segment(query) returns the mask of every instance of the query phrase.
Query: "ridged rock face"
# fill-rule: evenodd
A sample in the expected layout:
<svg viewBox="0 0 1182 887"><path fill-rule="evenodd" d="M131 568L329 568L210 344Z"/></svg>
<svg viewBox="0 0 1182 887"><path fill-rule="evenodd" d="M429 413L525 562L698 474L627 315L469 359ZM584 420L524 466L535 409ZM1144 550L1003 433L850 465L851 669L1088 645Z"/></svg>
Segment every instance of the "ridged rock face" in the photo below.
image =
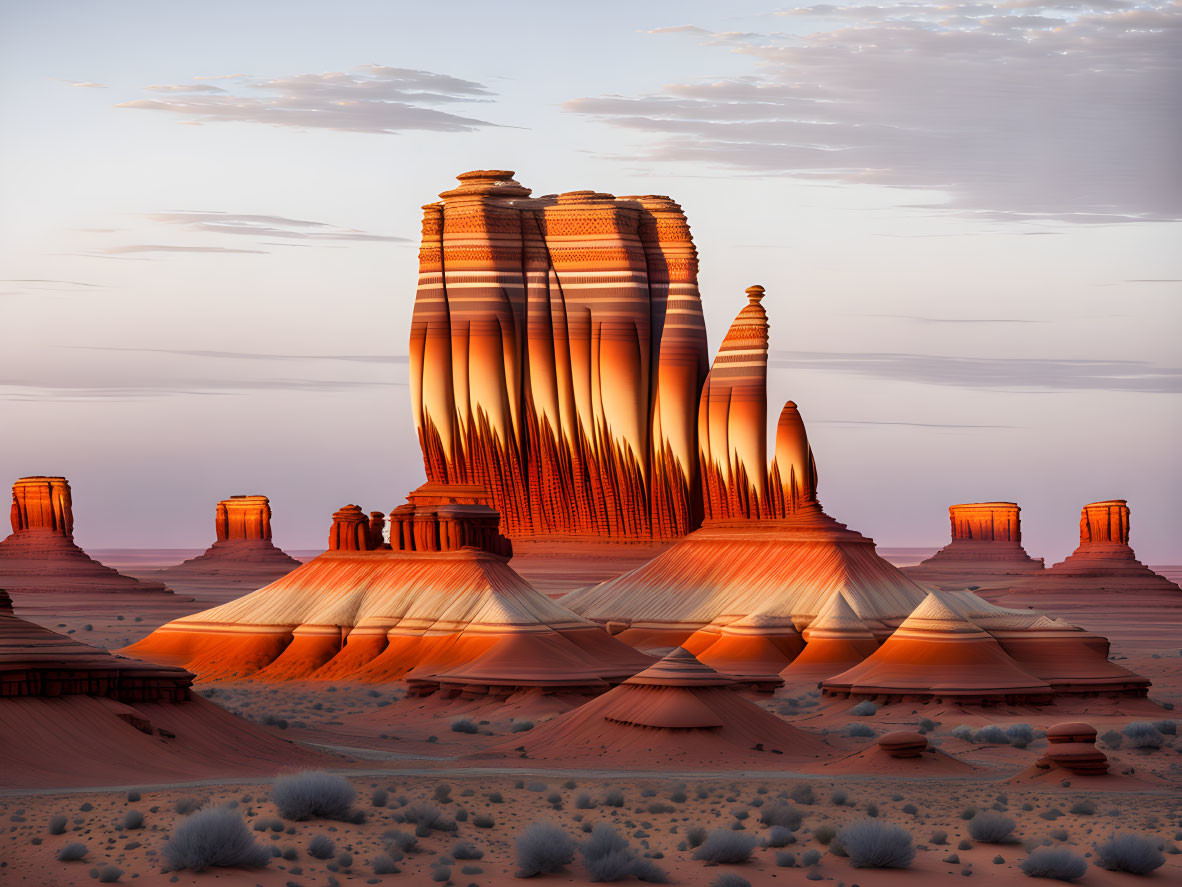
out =
<svg viewBox="0 0 1182 887"><path fill-rule="evenodd" d="M259 495L239 495L218 502L216 516L216 537L218 541L243 540L268 540L272 539L271 528L271 509L267 497Z"/></svg>
<svg viewBox="0 0 1182 887"><path fill-rule="evenodd" d="M333 514L327 549L331 551L365 551L374 550L381 547L380 537L375 538L374 527L359 505L349 504Z"/></svg>
<svg viewBox="0 0 1182 887"><path fill-rule="evenodd" d="M152 660L186 665L204 680L250 677L261 680L317 679L371 681L408 680L412 694L508 695L520 687L600 692L611 682L633 674L652 661L534 589L509 567L510 542L498 533L498 515L484 503L488 494L472 487L426 484L408 496L409 503L391 511L391 545L371 547L369 520L358 506L349 506L335 515L334 538L352 548L336 547L266 587L224 605L164 625L128 651Z"/></svg>
<svg viewBox="0 0 1182 887"><path fill-rule="evenodd" d="M41 531L54 533L71 539L73 534L73 522L71 492L68 481L63 477L36 477L19 478L13 486L13 501L11 509L11 526L14 534L30 531Z"/></svg>
<svg viewBox="0 0 1182 887"><path fill-rule="evenodd" d="M301 564L272 544L271 513L268 497L260 495L238 495L218 502L215 514L215 542L201 555L157 573L159 577L179 590L203 592L216 591L244 593L270 583Z"/></svg>
<svg viewBox="0 0 1182 887"><path fill-rule="evenodd" d="M19 697L57 697L75 695L105 697L127 703L144 702L177 702L187 700L193 675L179 668L153 665L137 660L116 657L103 649L86 645L15 616L9 595L0 589L0 699Z"/></svg>
<svg viewBox="0 0 1182 887"><path fill-rule="evenodd" d="M694 416L707 362L705 332L697 286L697 257L681 207L665 196L620 197L588 191L532 199L509 171L467 172L441 202L425 207L419 277L410 344L413 409L430 482L486 486L508 537L583 536L625 540L673 539L692 530L700 520Z"/></svg>
<svg viewBox="0 0 1182 887"><path fill-rule="evenodd" d="M1021 545L1020 506L1011 502L988 502L950 505L951 542L930 558L917 565L902 568L903 572L912 578L942 587L1005 587L1013 583L1014 578L1032 575L1043 570L1043 561L1029 556Z"/></svg>
<svg viewBox="0 0 1182 887"><path fill-rule="evenodd" d="M1111 592L1129 593L1135 603L1149 605L1159 602L1167 606L1175 606L1182 589L1140 562L1130 544L1130 510L1125 499L1090 503L1082 509L1080 523L1080 544L1070 556L1039 574L1012 584L1012 593L1019 598L1030 593L1059 594L1074 604L1109 604L1109 600L1099 598Z"/></svg>
<svg viewBox="0 0 1182 887"><path fill-rule="evenodd" d="M0 587L16 593L21 607L30 604L29 595L44 592L97 593L134 592L172 595L162 583L135 579L123 575L89 557L73 540L72 496L68 481L63 477L23 477L14 483L11 516L13 533L0 542Z"/></svg>
<svg viewBox="0 0 1182 887"><path fill-rule="evenodd" d="M622 764L654 766L691 764L696 767L733 767L740 763L788 767L787 761L826 757L830 751L823 741L784 722L741 695L733 678L720 674L680 647L657 663L586 704L504 744L504 751L521 745L530 759L577 763L611 760L616 767Z"/></svg>

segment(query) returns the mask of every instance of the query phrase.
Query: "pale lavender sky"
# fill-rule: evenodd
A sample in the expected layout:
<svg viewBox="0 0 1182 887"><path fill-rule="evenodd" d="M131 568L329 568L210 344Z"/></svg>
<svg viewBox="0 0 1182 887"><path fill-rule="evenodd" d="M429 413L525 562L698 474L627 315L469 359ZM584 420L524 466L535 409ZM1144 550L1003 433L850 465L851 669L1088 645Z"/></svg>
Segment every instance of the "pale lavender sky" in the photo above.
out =
<svg viewBox="0 0 1182 887"><path fill-rule="evenodd" d="M1106 0L798 5L739 2L562 3L212 2L192 4L0 2L0 482L29 474L66 474L74 485L79 541L91 547L200 547L212 541L213 502L234 493L266 493L274 501L276 541L289 548L322 547L333 510L348 502L388 511L422 478L410 413L404 357L414 290L420 208L467 168L511 168L536 194L577 189L670 194L685 206L702 259L701 285L713 350L752 282L764 284L773 327L770 411L791 397L800 404L816 452L827 510L885 545L942 545L949 502L1016 498L1023 506L1028 551L1058 561L1075 546L1079 506L1094 499L1129 498L1135 546L1144 561L1182 559L1181 439L1182 157L1182 10L1177 3Z"/></svg>

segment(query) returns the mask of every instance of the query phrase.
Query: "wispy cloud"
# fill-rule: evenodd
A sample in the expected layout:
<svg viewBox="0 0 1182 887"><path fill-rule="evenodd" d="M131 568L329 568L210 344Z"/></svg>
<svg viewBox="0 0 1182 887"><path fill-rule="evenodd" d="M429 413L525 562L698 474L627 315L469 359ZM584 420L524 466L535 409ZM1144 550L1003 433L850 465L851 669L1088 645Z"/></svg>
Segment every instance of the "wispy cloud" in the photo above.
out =
<svg viewBox="0 0 1182 887"><path fill-rule="evenodd" d="M139 348L125 348L102 346L60 346L74 350L111 351L134 353L149 353L201 358L243 360L280 361L336 361L366 363L407 364L410 358L406 355L375 355L353 354L335 355L313 354L285 354L189 349Z"/></svg>
<svg viewBox="0 0 1182 887"><path fill-rule="evenodd" d="M1097 390L1160 394L1182 394L1182 368L1158 366L1144 361L1037 359L1015 358L977 358L901 353L796 352L774 352L768 365L779 369L812 370L942 386L1027 392L1051 392Z"/></svg>
<svg viewBox="0 0 1182 887"><path fill-rule="evenodd" d="M859 314L853 316L903 320L920 323L941 324L1045 324L1051 322L1044 320L1025 319L1015 318L951 318L895 314Z"/></svg>
<svg viewBox="0 0 1182 887"><path fill-rule="evenodd" d="M60 78L53 78L59 81L67 84L72 87L83 88L107 88L106 85L101 83L88 81L79 81Z"/></svg>
<svg viewBox="0 0 1182 887"><path fill-rule="evenodd" d="M342 228L321 222L293 219L273 215L251 214L240 214L212 211L172 211L144 214L147 219L164 224L182 226L188 230L207 233L327 241L382 242L410 242L407 238L369 233L358 229Z"/></svg>
<svg viewBox="0 0 1182 887"><path fill-rule="evenodd" d="M334 380L290 378L239 380L193 379L147 379L135 383L117 384L102 381L40 382L0 378L0 400L15 401L57 401L132 400L181 396L241 396L259 392L284 392L335 393L359 389L405 387L406 382L375 380Z"/></svg>
<svg viewBox="0 0 1182 887"><path fill-rule="evenodd" d="M738 174L787 175L804 179L941 191L949 198L939 209L999 223L1043 219L1090 224L1182 219L1182 129L1178 127L1177 84L1182 81L1182 4L1160 0L1134 4L1104 0L1047 3L919 0L907 3L809 5L781 13L815 27L812 33L741 35L707 33L691 25L659 30L747 56L753 65L749 74L670 84L645 94L584 97L566 102L566 109L652 138L630 157L703 163Z"/></svg>
<svg viewBox="0 0 1182 887"><path fill-rule="evenodd" d="M421 70L367 64L348 72L334 72L259 79L242 75L225 75L222 87L207 83L145 86L157 96L120 103L115 107L165 112L183 116L188 124L237 122L299 128L387 134L410 131L465 132L498 125L486 120L440 111L438 105L491 101L494 94L481 83ZM209 82L217 77L194 78Z"/></svg>
<svg viewBox="0 0 1182 887"><path fill-rule="evenodd" d="M100 252L109 255L117 255L133 253L215 253L248 254L267 254L266 250L228 248L219 246L197 246L150 244L134 244L107 248Z"/></svg>

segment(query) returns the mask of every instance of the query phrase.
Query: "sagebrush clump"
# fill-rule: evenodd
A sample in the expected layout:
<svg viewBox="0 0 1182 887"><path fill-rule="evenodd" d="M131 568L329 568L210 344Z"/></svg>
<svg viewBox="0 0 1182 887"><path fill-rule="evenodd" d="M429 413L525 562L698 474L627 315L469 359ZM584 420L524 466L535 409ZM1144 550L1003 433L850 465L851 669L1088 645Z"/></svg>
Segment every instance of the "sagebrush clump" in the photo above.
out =
<svg viewBox="0 0 1182 887"><path fill-rule="evenodd" d="M1096 864L1106 869L1138 875L1147 875L1164 864L1165 859L1156 842L1143 836L1129 833L1112 836L1105 842L1096 847Z"/></svg>
<svg viewBox="0 0 1182 887"><path fill-rule="evenodd" d="M236 866L254 868L265 867L271 858L270 849L254 841L248 828L239 814L227 809L209 809L196 812L179 823L172 836L163 848L163 854L172 870L187 869L200 873L213 866L225 867Z"/></svg>
<svg viewBox="0 0 1182 887"><path fill-rule="evenodd" d="M1021 869L1027 876L1068 881L1076 880L1084 875L1088 864L1084 858L1066 849L1056 848L1041 848L1032 852L1020 864Z"/></svg>
<svg viewBox="0 0 1182 887"><path fill-rule="evenodd" d="M565 832L553 823L545 822L534 822L515 840L518 871L517 877L531 877L538 874L558 871L573 860L576 848L575 843Z"/></svg>
<svg viewBox="0 0 1182 887"><path fill-rule="evenodd" d="M710 832L703 843L694 850L693 859L716 863L739 863L747 861L758 843L758 838L746 832L723 829L717 829Z"/></svg>
<svg viewBox="0 0 1182 887"><path fill-rule="evenodd" d="M273 785L271 796L283 818L298 821L317 818L352 821L356 818L350 811L357 794L351 784L342 776L319 771L306 771L295 775L279 778Z"/></svg>
<svg viewBox="0 0 1182 887"><path fill-rule="evenodd" d="M884 822L866 820L844 827L837 838L855 868L908 868L914 859L915 852L909 832L898 826Z"/></svg>

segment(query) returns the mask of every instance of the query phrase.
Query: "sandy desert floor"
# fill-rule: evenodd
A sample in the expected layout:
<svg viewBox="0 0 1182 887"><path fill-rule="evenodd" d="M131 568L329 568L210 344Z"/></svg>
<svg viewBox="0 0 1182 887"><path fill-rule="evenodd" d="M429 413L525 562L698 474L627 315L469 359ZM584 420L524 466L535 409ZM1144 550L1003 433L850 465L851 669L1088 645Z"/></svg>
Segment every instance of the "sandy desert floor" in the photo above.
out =
<svg viewBox="0 0 1182 887"><path fill-rule="evenodd" d="M551 821L577 841L597 822L610 823L634 850L663 869L672 883L706 885L730 870L756 885L825 880L840 885L908 885L964 878L1025 879L1018 866L1030 848L1047 844L1094 857L1094 845L1115 831L1132 831L1162 841L1167 861L1148 882L1182 884L1182 740L1167 732L1159 749L1141 750L1098 743L1111 759L1109 777L1019 778L1047 746L1037 733L1061 721L1082 720L1095 726L1102 737L1135 721L1172 721L1182 705L1182 626L1173 614L1158 614L1150 630L1128 631L1128 618L1092 608L1083 624L1101 634L1113 629L1113 658L1154 680L1149 700L1083 700L1069 706L1006 709L896 704L859 717L848 700L826 700L810 687L790 687L756 702L831 746L831 758L818 762L772 761L766 769L725 773L669 769L657 754L644 761L608 759L600 769L565 765L559 754L537 759L529 754L531 728L578 705L580 698L522 694L503 704L407 699L402 685L304 682L265 685L244 681L197 685L203 698L327 757L328 768L349 778L365 822L281 820L269 794L275 773L138 785L114 784L95 789L62 784L0 791L0 885L85 885L121 869L118 883L271 885L416 884L494 885L517 882L514 840L533 821ZM194 809L229 806L244 816L253 837L276 854L265 868L166 872L161 849L177 825ZM907 870L855 869L827 843L833 829L870 816L908 829L918 852ZM135 641L178 612L72 612L64 599L60 613L33 615L36 621L95 645L117 648ZM694 829L738 831L761 841L769 835L760 813L784 802L799 811L801 822L783 848L756 846L747 863L713 865L694 858ZM922 726L945 759L912 765L875 755L875 737L889 731ZM428 830L396 863L398 873L375 873L374 861L391 847L391 832L412 832L407 805L438 807L442 829ZM967 817L973 809L1002 811L1016 822L1011 842L988 845L969 838ZM1025 748L975 741L965 735L990 725L1029 724L1036 738ZM1080 885L1133 885L1142 879L1089 865ZM592 876L577 857L563 872L537 876L541 883L587 884ZM322 834L334 843L333 855L321 860L309 853L309 841ZM87 846L81 861L58 862L57 851L73 841ZM142 828L124 827L131 811L142 813ZM51 835L50 820L64 816L64 832ZM453 730L462 717L476 732Z"/></svg>

